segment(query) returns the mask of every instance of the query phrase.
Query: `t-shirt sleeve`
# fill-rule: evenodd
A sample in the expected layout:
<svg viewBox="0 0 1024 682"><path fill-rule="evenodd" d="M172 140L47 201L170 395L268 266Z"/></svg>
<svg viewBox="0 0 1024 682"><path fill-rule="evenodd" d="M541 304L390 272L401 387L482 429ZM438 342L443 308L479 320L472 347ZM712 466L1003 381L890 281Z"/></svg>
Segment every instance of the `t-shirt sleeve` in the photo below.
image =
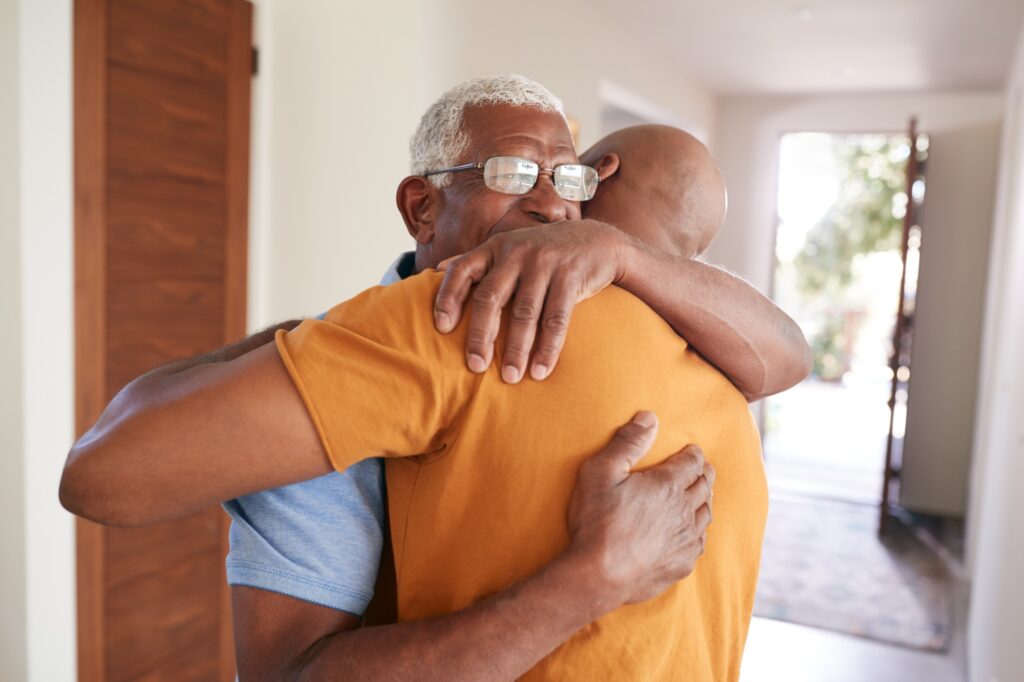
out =
<svg viewBox="0 0 1024 682"><path fill-rule="evenodd" d="M229 552L226 559L227 582L231 585L243 585L271 591L361 616L373 596L384 538L384 475L381 460L369 459L352 466L344 472L334 472L315 479L256 493L225 502L222 506L231 517Z"/></svg>
<svg viewBox="0 0 1024 682"><path fill-rule="evenodd" d="M338 471L370 456L399 457L433 453L444 449L455 419L471 398L480 378L466 369L464 359L465 325L444 336L435 330L432 317L433 299L443 275L430 271L387 287L376 287L330 310L325 320L307 320L290 332L277 332L276 341L279 354L304 402L330 460Z"/></svg>

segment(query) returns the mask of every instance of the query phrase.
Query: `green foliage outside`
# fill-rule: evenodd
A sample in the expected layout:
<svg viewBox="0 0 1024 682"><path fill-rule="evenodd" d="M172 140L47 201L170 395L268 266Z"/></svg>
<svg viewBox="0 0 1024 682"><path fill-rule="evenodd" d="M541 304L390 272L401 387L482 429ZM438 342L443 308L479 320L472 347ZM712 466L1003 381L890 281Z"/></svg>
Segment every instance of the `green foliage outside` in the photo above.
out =
<svg viewBox="0 0 1024 682"><path fill-rule="evenodd" d="M799 296L809 301L819 317L817 327L809 340L814 353L814 374L825 380L838 380L849 367L850 338L855 334L858 317L857 302L851 298L849 289L854 277L854 263L858 257L874 252L899 251L902 232L902 212L906 207L905 175L908 146L906 137L872 136L832 136L833 153L845 175L835 203L808 233L805 246L792 263L791 280Z"/></svg>

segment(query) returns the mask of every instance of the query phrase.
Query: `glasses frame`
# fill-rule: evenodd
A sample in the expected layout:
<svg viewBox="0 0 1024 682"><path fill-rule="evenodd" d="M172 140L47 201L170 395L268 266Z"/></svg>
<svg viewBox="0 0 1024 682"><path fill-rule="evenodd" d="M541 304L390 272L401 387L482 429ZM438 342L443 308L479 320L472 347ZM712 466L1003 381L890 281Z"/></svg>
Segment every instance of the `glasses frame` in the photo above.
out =
<svg viewBox="0 0 1024 682"><path fill-rule="evenodd" d="M558 194L558 186L554 184L554 175L556 170L562 166L573 165L589 168L594 171L598 185L602 182L600 176L594 168L581 163L569 163L559 164L552 168L543 168L535 161L522 157L507 155L495 155L481 162L472 162L448 168L428 171L422 173L422 177L452 172L458 172L470 170L483 170L487 162L497 158L517 159L530 162L538 166L537 178L528 191L521 194L508 193L489 187L493 191L512 196L523 196L534 189L542 174L550 176L556 192ZM570 201L588 201L593 198L597 191L595 186L594 194L587 198L578 200L565 198L559 193L560 198Z"/></svg>

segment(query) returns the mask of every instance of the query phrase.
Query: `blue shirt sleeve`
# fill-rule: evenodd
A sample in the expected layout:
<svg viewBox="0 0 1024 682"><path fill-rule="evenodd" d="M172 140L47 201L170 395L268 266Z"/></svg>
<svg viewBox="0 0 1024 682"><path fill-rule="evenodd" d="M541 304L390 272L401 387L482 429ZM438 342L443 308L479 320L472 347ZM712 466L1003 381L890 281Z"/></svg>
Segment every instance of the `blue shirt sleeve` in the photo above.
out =
<svg viewBox="0 0 1024 682"><path fill-rule="evenodd" d="M359 615L364 612L372 597L381 555L385 523L383 463L378 459L367 459L341 472L334 472L319 478L234 499L222 505L232 519L230 531L230 549L226 562L228 584L252 586Z"/></svg>

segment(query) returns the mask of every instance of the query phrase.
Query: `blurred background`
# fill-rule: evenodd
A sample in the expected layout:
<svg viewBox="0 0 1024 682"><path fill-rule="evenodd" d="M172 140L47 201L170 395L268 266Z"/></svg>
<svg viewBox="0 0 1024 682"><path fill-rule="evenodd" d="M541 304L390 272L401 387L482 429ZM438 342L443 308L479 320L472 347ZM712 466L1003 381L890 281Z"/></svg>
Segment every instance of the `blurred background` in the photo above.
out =
<svg viewBox="0 0 1024 682"><path fill-rule="evenodd" d="M7 331L0 340L0 543L0 680L234 679L230 616L223 576L226 519L220 509L149 529L102 529L69 516L57 503L58 481L68 447L125 381L169 359L202 352L279 320L317 313L375 283L396 254L413 247L394 206L394 190L408 169L408 141L423 111L446 89L470 77L516 71L541 82L562 98L582 149L616 128L650 121L680 126L708 144L729 186L729 217L705 257L758 286L800 323L815 352L815 373L800 386L752 406L761 426L772 499L758 597L743 670L743 680L961 680L1003 682L1024 679L1024 544L1024 407L1024 31L1021 0L727 0L518 2L511 5L454 0L365 3L299 0L0 0L0 311Z"/></svg>

